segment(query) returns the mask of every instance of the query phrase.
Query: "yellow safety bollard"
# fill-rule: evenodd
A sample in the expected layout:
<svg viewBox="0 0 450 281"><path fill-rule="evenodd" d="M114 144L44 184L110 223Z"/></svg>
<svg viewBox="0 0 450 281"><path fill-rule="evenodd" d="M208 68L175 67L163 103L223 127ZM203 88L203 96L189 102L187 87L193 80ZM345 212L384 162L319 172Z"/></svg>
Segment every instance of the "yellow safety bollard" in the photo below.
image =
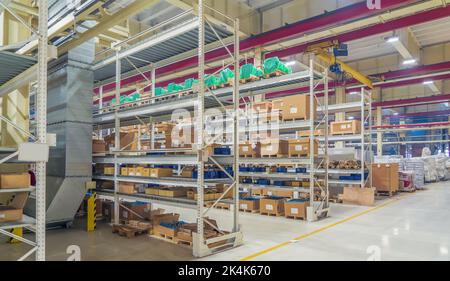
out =
<svg viewBox="0 0 450 281"><path fill-rule="evenodd" d="M96 193L92 193L92 195L88 198L87 217L87 231L90 232L95 231L96 227L96 220L97 216L96 203L97 195Z"/></svg>
<svg viewBox="0 0 450 281"><path fill-rule="evenodd" d="M23 237L23 228L15 228L10 231L10 232L15 235L21 237ZM13 244L17 244L22 242L13 238L10 238L9 241L9 243Z"/></svg>

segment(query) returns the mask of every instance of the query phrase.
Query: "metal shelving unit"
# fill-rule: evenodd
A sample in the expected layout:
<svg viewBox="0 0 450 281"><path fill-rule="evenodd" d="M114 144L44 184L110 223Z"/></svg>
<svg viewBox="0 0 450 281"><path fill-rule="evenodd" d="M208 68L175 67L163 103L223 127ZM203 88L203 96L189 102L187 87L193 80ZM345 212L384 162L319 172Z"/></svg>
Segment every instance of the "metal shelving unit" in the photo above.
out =
<svg viewBox="0 0 450 281"><path fill-rule="evenodd" d="M361 122L360 133L352 135L335 135L318 138L323 142L328 142L325 146L339 142L345 147L350 145L355 146L359 146L361 149L361 160L361 168L357 170L335 169L329 169L327 174L328 184L337 185L358 185L364 188L371 179L370 173L373 154L372 137L372 92L363 87L360 91L360 100L356 102L351 102L343 104L337 104L329 106L330 109L329 114L333 114L341 112L359 111L361 116ZM342 176L349 174L359 174L362 178L359 180L347 180L331 178L330 177ZM365 174L369 174L366 179Z"/></svg>
<svg viewBox="0 0 450 281"><path fill-rule="evenodd" d="M45 241L46 219L46 161L34 161L36 173L36 187L28 187L6 190L0 188L0 193L33 193L36 198L36 219L24 215L22 221L12 222L0 223L0 234L8 236L31 246L32 248L18 260L24 260L34 253L36 261L45 261ZM36 137L27 131L21 128L2 115L1 120L7 123L17 130L27 135L37 144L42 145L46 145L47 141L47 123L46 119L47 113L47 82L48 40L48 1L44 0L39 0L39 17L38 30L34 30L31 26L25 25L37 37L38 43L38 57L37 61L38 65L38 83L36 99ZM1 150L2 156L0 163L11 162L19 162L22 153L19 145L18 149L5 148ZM26 228L35 234L35 241L30 240L6 231L15 228ZM21 22L20 17L16 15L10 8L9 12ZM26 63L23 66L25 70L29 65Z"/></svg>
<svg viewBox="0 0 450 281"><path fill-rule="evenodd" d="M232 208L233 224L231 231L218 237L208 239L204 239L204 226L206 215L218 202L227 202L234 206L239 205L238 157L237 153L227 156L208 155L205 140L204 130L200 129L196 130L198 134L192 149L180 149L137 151L133 154L128 151L121 151L120 138L120 128L131 123L142 124L140 117L150 118L152 124L159 117L167 118L176 109L185 109L196 114L196 128L205 128L205 108L217 107L225 110L224 105L234 105L234 111L237 112L240 97L239 72L240 65L239 42L239 21L220 14L228 21L233 23L234 28L231 42L225 43L214 25L205 18L205 9L212 9L199 0L198 10L195 17L192 21L197 30L195 43L198 48L198 92L185 96L174 95L173 99L159 101L153 96L149 98L146 106L131 108L122 108L119 104L109 108L101 108L94 116L94 122L99 129L114 125L116 134L115 143L115 150L112 156L94 157L94 163L104 163L114 164L115 172L114 176L95 176L94 179L114 181L114 191L100 190L98 194L114 201L115 223L119 223L119 201L124 200L130 200L171 205L180 207L193 208L197 211L197 226L198 232L193 234L193 256L201 257L242 244L242 236L239 223L239 211L237 207ZM232 87L226 89L226 98L232 101L219 100L221 89L215 90L206 88L204 79L205 71L205 48L206 40L205 29L217 37L220 47L228 50L231 62L226 66L233 66L236 72ZM197 167L198 179L189 179L177 177L163 178L126 177L120 176L120 165L131 164L193 166ZM167 198L142 194L120 194L119 183L123 181L139 183L158 184L173 186L193 187L197 189L197 200L191 200L183 198ZM224 193L233 190L234 200L225 200L221 198L212 202L212 207L205 207L204 189L219 183L228 183L229 187ZM133 49L138 50L142 48L129 48L122 52L119 43L116 47L116 100L120 103L121 60L133 55ZM225 179L211 180L204 178L205 165L214 165L224 172L229 177ZM158 44L165 43L170 44L170 40L180 35L176 30L184 30L184 26L171 28L172 34L166 32L163 43L157 35ZM238 128L236 125L233 129L233 139L232 148L237 147L238 135ZM187 155L151 155L151 153L182 152ZM234 175L230 175L222 165L229 165L233 167ZM224 245L208 247L212 244L219 241L225 241ZM152 74L152 80L148 82L155 86L156 76ZM233 44L235 50L230 50L229 43ZM152 45L150 39L142 42ZM237 116L233 116L233 120L237 120ZM236 148L231 150L237 152Z"/></svg>

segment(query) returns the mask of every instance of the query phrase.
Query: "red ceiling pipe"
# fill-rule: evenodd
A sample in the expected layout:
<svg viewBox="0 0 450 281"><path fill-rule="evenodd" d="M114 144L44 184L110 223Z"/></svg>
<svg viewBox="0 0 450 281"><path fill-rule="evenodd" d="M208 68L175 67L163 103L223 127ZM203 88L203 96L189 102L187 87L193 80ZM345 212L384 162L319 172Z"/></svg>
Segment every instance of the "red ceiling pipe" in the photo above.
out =
<svg viewBox="0 0 450 281"><path fill-rule="evenodd" d="M256 35L244 40L240 44L240 51L247 51L254 48L272 43L277 42L296 37L332 26L341 25L359 19L412 3L418 1L410 0L383 0L381 9L368 9L366 0L355 4L329 12L323 14L315 17L304 20L267 32ZM198 62L198 56L194 57L160 68L156 72L157 76L164 75L177 71L181 69L195 66ZM205 61L216 60L228 55L224 47L210 52L205 55ZM122 86L140 81L144 78L139 75L134 75L121 81ZM104 90L109 91L115 88L115 82L104 85ZM145 76L150 77L150 73L146 72ZM95 88L93 92L98 93L98 88Z"/></svg>
<svg viewBox="0 0 450 281"><path fill-rule="evenodd" d="M426 104L443 102L450 101L450 94L446 94L444 95L439 95L422 97L418 97L409 99L395 100L388 101L376 102L373 103L373 107L377 107L388 108L398 107L407 105L420 104Z"/></svg>
<svg viewBox="0 0 450 281"><path fill-rule="evenodd" d="M390 21L361 29L340 34L336 36L333 36L313 42L307 43L266 54L266 57L272 57L276 56L281 57L285 57L295 55L304 52L308 46L319 43L331 40L338 40L341 42L347 42L366 37L391 31L397 29L403 28L414 25L450 16L450 6L439 8L418 13L413 15Z"/></svg>
<svg viewBox="0 0 450 281"><path fill-rule="evenodd" d="M383 129L402 128L420 127L427 126L441 126L450 125L450 122L429 122L425 123L407 124L388 125L374 126L372 126L372 128L377 129Z"/></svg>
<svg viewBox="0 0 450 281"><path fill-rule="evenodd" d="M418 117L426 117L433 116L431 117L445 116L449 116L450 114L450 110L440 110L442 111L438 111L420 112L410 113L399 115L394 115L386 116L384 117L391 118L399 118Z"/></svg>

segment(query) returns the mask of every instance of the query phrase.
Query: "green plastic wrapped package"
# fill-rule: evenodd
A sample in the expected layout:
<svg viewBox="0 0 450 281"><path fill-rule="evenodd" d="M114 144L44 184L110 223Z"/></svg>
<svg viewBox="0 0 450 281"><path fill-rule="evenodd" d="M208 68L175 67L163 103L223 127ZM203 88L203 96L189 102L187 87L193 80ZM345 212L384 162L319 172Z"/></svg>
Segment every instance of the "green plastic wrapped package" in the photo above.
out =
<svg viewBox="0 0 450 281"><path fill-rule="evenodd" d="M258 68L257 68L252 64L246 64L242 66L240 70L240 79L248 79L252 77L252 76L257 77L262 77L263 75L263 71Z"/></svg>
<svg viewBox="0 0 450 281"><path fill-rule="evenodd" d="M225 68L227 69L222 70L220 74L220 82L221 84L225 84L229 83L229 80L234 78L235 77L235 73L231 70L229 68Z"/></svg>
<svg viewBox="0 0 450 281"><path fill-rule="evenodd" d="M155 88L155 97L161 96L166 94L167 92L164 88L158 87L159 88Z"/></svg>
<svg viewBox="0 0 450 281"><path fill-rule="evenodd" d="M271 57L273 58L266 59L264 62L264 74L268 75L269 74L275 73L276 71L280 71L286 74L288 74L292 73L292 69L281 62L278 57Z"/></svg>
<svg viewBox="0 0 450 281"><path fill-rule="evenodd" d="M191 78L186 80L185 80L183 88L185 89L183 90L188 90L192 89L194 84L198 84L198 80L193 78Z"/></svg>
<svg viewBox="0 0 450 281"><path fill-rule="evenodd" d="M211 75L205 75L205 85L209 88L211 88L216 87L220 85L220 79L218 77Z"/></svg>
<svg viewBox="0 0 450 281"><path fill-rule="evenodd" d="M167 88L168 92L171 93L172 93L183 90L183 86L175 83L170 83Z"/></svg>

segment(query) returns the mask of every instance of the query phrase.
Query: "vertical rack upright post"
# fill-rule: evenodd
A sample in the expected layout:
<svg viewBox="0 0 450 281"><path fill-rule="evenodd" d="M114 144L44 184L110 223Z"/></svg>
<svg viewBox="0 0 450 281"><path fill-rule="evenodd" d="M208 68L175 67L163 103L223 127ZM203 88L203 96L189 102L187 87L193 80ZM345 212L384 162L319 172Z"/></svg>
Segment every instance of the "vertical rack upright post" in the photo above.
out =
<svg viewBox="0 0 450 281"><path fill-rule="evenodd" d="M48 49L48 0L39 0L38 47L38 87L36 99L36 119L37 137L38 143L47 144L47 71ZM37 244L36 257L36 261L45 261L46 257L45 252L46 213L46 162L40 161L36 163L36 246Z"/></svg>

